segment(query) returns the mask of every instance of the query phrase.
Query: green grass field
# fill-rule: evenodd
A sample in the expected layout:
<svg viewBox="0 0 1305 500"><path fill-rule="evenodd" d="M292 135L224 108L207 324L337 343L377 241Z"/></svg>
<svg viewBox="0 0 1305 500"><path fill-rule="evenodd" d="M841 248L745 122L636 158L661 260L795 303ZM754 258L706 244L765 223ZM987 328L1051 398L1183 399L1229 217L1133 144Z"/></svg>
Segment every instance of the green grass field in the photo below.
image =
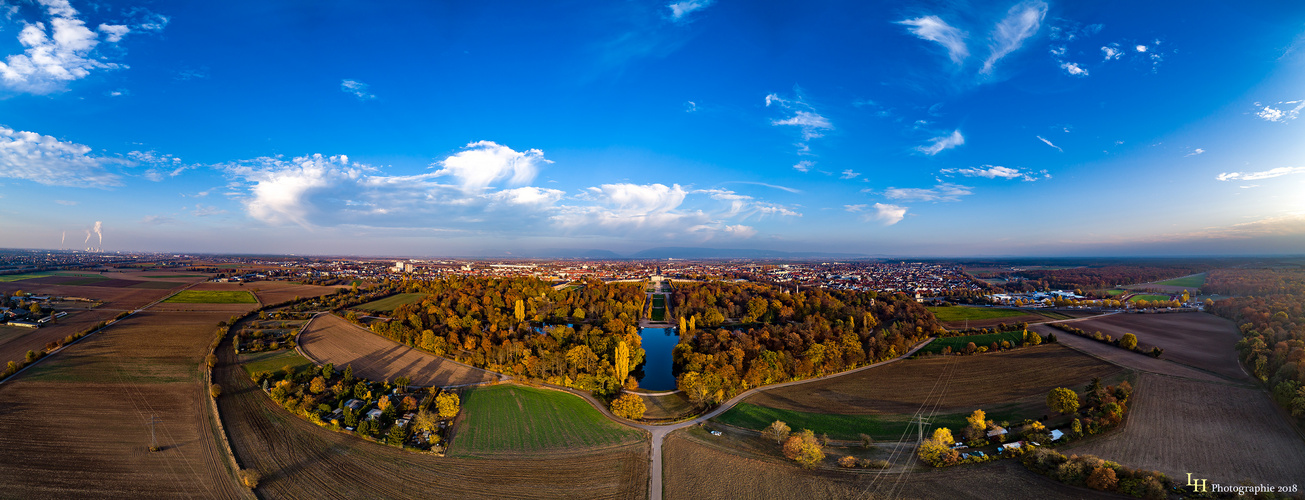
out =
<svg viewBox="0 0 1305 500"><path fill-rule="evenodd" d="M1117 296L1122 295L1127 293L1129 291L1122 289L1110 289L1112 290L1107 290L1106 293L1110 296Z"/></svg>
<svg viewBox="0 0 1305 500"><path fill-rule="evenodd" d="M665 321L665 300L664 295L660 294L653 295L652 306L650 316L652 321Z"/></svg>
<svg viewBox="0 0 1305 500"><path fill-rule="evenodd" d="M145 276L151 278L207 278L207 275L191 274L168 274L164 275L159 275Z"/></svg>
<svg viewBox="0 0 1305 500"><path fill-rule="evenodd" d="M1164 281L1158 282L1156 284L1161 285L1183 287L1199 288L1203 286L1206 278L1206 273L1202 273L1194 275L1182 277Z"/></svg>
<svg viewBox="0 0 1305 500"><path fill-rule="evenodd" d="M463 413L450 449L451 457L470 457L497 454L522 454L584 449L622 444L641 439L641 434L635 430L609 420L580 397L563 392L512 385L496 385L472 389L463 395Z"/></svg>
<svg viewBox="0 0 1305 500"><path fill-rule="evenodd" d="M909 430L914 437L914 427L910 422L910 415L861 416L813 413L778 409L744 403L740 403L713 420L721 423L754 430L762 430L776 420L785 422L795 432L808 428L818 435L824 433L833 439L846 440L857 440L862 432L878 440L897 441ZM947 427L954 430L966 427L966 414L935 415L931 421L935 427ZM1017 415L1009 410L996 409L988 412L988 417L996 421L1009 420L1013 421L1029 417Z"/></svg>
<svg viewBox="0 0 1305 500"><path fill-rule="evenodd" d="M1129 302L1136 302L1141 300L1152 301L1166 301L1170 300L1170 296L1166 295L1144 294L1140 294L1134 296L1130 298Z"/></svg>
<svg viewBox="0 0 1305 500"><path fill-rule="evenodd" d="M357 309L376 312L390 312L402 305L413 304L420 302L428 294L420 293L401 293L359 305Z"/></svg>
<svg viewBox="0 0 1305 500"><path fill-rule="evenodd" d="M1008 309L955 306L947 307L927 307L928 310L933 313L939 322L948 322L970 320L981 320L1020 316L1032 314L1031 312Z"/></svg>
<svg viewBox="0 0 1305 500"><path fill-rule="evenodd" d="M306 358L300 356L294 348L285 350L244 354L240 354L240 360L247 373L251 374L263 371L274 373L282 371L283 367L287 365L293 366L298 374L308 369L316 369L316 365Z"/></svg>
<svg viewBox="0 0 1305 500"><path fill-rule="evenodd" d="M258 303L253 294L247 291L185 290L166 299L164 303L198 303L221 304L246 303Z"/></svg>
<svg viewBox="0 0 1305 500"><path fill-rule="evenodd" d="M995 341L999 344L1004 340L1010 341L1013 345L1023 341L1023 331L1009 331L1000 333L938 338L918 352L923 353L939 353L946 347L951 347L953 353L962 350L969 342L973 342L978 346L988 346Z"/></svg>

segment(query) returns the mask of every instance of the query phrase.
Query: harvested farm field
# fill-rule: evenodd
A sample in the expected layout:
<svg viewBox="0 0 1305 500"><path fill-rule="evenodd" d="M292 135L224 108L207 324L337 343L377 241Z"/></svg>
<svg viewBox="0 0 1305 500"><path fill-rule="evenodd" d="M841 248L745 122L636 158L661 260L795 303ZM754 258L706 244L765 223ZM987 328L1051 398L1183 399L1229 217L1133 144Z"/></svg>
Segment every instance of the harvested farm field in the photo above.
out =
<svg viewBox="0 0 1305 500"><path fill-rule="evenodd" d="M96 287L92 286L58 285L38 284L27 281L0 283L0 291L13 294L16 290L39 295L46 295L58 297L78 297L103 302L97 309L103 309L117 311L136 309L169 295L168 290L156 289ZM185 284L176 284L177 289Z"/></svg>
<svg viewBox="0 0 1305 500"><path fill-rule="evenodd" d="M117 314L113 311L101 310L70 310L66 316L53 323L38 329L10 326L0 326L0 365L13 361L21 361L28 350L39 351L48 344L88 329L103 321L109 320Z"/></svg>
<svg viewBox="0 0 1305 500"><path fill-rule="evenodd" d="M1165 349L1162 358L1212 372L1236 380L1250 380L1237 361L1235 345L1241 337L1234 322L1206 313L1138 314L1117 314L1079 321L1069 324L1090 333L1100 331L1117 339L1128 333L1134 333L1142 343ZM1057 333L1057 337L1073 335L1066 333Z"/></svg>
<svg viewBox="0 0 1305 500"><path fill-rule="evenodd" d="M546 455L529 458L498 457L491 459L452 458L417 453L362 440L354 435L331 431L286 412L255 386L236 362L229 340L219 347L219 363L215 376L225 389L218 406L241 468L257 470L263 475L256 492L264 498L421 498L433 495L451 498L522 498L529 499L584 498L643 499L647 497L649 451L647 441L556 457Z"/></svg>
<svg viewBox="0 0 1305 500"><path fill-rule="evenodd" d="M1116 346L1096 341L1066 332L1044 325L1029 326L1031 331L1036 331L1045 337L1049 334L1055 334L1060 344L1104 361L1130 369L1145 372L1177 376L1199 380L1216 381L1227 381L1226 378L1209 371L1204 371L1166 359L1167 354L1158 359L1142 353L1127 351Z"/></svg>
<svg viewBox="0 0 1305 500"><path fill-rule="evenodd" d="M315 297L333 293L344 287L311 285L305 285L291 282L277 281L261 281L248 284L247 286L258 298L264 304L279 304L296 298Z"/></svg>
<svg viewBox="0 0 1305 500"><path fill-rule="evenodd" d="M1090 454L1137 468L1160 471L1174 478L1185 478L1188 472L1211 483L1234 484L1246 479L1252 484L1288 485L1301 483L1305 461L1305 442L1284 418L1265 393L1257 388L1226 383L1200 381L1160 375L1142 374L1135 388L1132 407L1122 430L1066 447L1064 453Z"/></svg>
<svg viewBox="0 0 1305 500"><path fill-rule="evenodd" d="M880 475L874 471L825 468L806 470L776 458L760 456L739 456L729 443L715 437L710 442L681 430L667 436L664 446L664 498L669 500L688 499L723 499L754 498L807 500L811 499L958 498L988 499L993 497L993 492L1000 491L1003 498L1019 499L1070 498L1119 498L1094 491L1070 487L1037 475L1015 462L1006 460L973 466L954 467L915 472L909 474L887 473Z"/></svg>
<svg viewBox="0 0 1305 500"><path fill-rule="evenodd" d="M0 439L0 446L7 451L0 455L0 498L178 498L182 497L243 498L246 493L237 485L224 454L208 404L207 386L197 368L206 353L217 323L226 315L184 314L143 312L124 320L52 356L0 386ZM160 451L150 453L151 434L148 422L152 416L158 418L155 430Z"/></svg>
<svg viewBox="0 0 1305 500"><path fill-rule="evenodd" d="M470 389L462 395L463 409L449 451L449 456L464 457L511 455L553 455L592 451L599 448L625 445L643 440L642 432L610 420L580 397L567 392L509 384L501 384Z"/></svg>
<svg viewBox="0 0 1305 500"><path fill-rule="evenodd" d="M1022 323L1038 323L1083 317L1090 314L1078 311L1046 311L980 307L956 306L946 307L928 307L942 325L950 329L973 328L992 328L1000 324L1015 325Z"/></svg>
<svg viewBox="0 0 1305 500"><path fill-rule="evenodd" d="M805 412L850 415L910 414L919 408L936 383L943 368L956 370L949 389L939 407L940 413L969 412L977 408L992 408L997 403L1014 403L1045 413L1045 395L1051 388L1082 386L1096 376L1107 380L1122 377L1125 371L1116 366L1056 344L1043 344L1038 346L967 356L943 356L904 360L838 377L760 392L746 399L747 404Z"/></svg>
<svg viewBox="0 0 1305 500"><path fill-rule="evenodd" d="M353 324L342 318L329 314L321 314L312 319L299 337L299 349L310 359L319 364L331 363L339 369L352 365L354 375L374 380L392 380L400 376L410 377L412 386L421 387L438 386L445 387L487 383L499 379L498 375L394 342Z"/></svg>
<svg viewBox="0 0 1305 500"><path fill-rule="evenodd" d="M424 293L400 293L357 306L356 309L364 311L384 313L389 313L401 305L414 304L419 302L428 295Z"/></svg>

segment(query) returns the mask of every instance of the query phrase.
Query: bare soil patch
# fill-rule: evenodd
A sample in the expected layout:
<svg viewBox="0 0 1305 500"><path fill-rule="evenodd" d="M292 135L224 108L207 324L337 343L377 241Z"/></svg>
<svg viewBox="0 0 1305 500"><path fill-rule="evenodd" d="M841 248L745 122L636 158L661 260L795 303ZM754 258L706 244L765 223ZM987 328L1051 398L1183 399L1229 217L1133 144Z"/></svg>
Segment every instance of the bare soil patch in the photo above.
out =
<svg viewBox="0 0 1305 500"><path fill-rule="evenodd" d="M992 498L996 496L1013 499L1078 498L1118 498L1097 492L1070 487L1039 476L1012 461L1001 461L975 466L924 470L907 474L885 473L876 482L877 472L866 470L853 471L820 469L806 470L780 460L737 455L728 448L729 442L706 444L682 430L668 435L664 445L664 498L669 499L715 499L764 498L809 500L815 498L851 499L906 498Z"/></svg>
<svg viewBox="0 0 1305 500"><path fill-rule="evenodd" d="M40 295L78 297L96 300L104 302L99 308L119 311L139 308L168 295L169 290L133 288L119 288L88 286L54 285L32 283L28 281L0 283L0 291L11 293L19 290L29 293ZM185 286L179 283L178 287Z"/></svg>
<svg viewBox="0 0 1305 500"><path fill-rule="evenodd" d="M996 404L1013 403L1045 412L1045 394L1054 387L1079 387L1097 376L1106 379L1122 376L1124 371L1118 367L1055 344L970 356L944 356L905 360L839 377L761 392L744 400L755 405L795 411L849 415L910 414L919 408L933 389L943 369L954 370L955 374L938 409L943 413L992 407Z"/></svg>
<svg viewBox="0 0 1305 500"><path fill-rule="evenodd" d="M310 285L303 285L290 282L272 281L248 283L245 288L253 291L254 287L258 289L255 294L263 304L275 304L294 299L296 297L316 297L332 293L343 287Z"/></svg>
<svg viewBox="0 0 1305 500"><path fill-rule="evenodd" d="M1284 419L1262 390L1237 385L1190 380L1167 376L1143 374L1135 388L1132 407L1124 429L1067 448L1064 453L1091 454L1132 467L1160 471L1174 478L1185 478L1188 471L1213 483L1233 484L1246 479L1253 484L1287 485L1300 483L1305 462L1305 442Z"/></svg>
<svg viewBox="0 0 1305 500"><path fill-rule="evenodd" d="M229 471L206 402L207 388L197 367L206 352L219 316L146 313L138 314L59 353L0 387L0 447L0 498L160 498L167 497L240 498L240 488ZM151 415L159 418L155 428L160 452L149 452Z"/></svg>
<svg viewBox="0 0 1305 500"><path fill-rule="evenodd" d="M1162 358L1216 373L1237 380L1250 380L1240 366L1236 356L1235 344L1241 338L1236 325L1229 320L1205 313L1164 313L1160 314L1116 314L1076 322L1072 325L1088 332L1100 331L1117 339L1128 333L1134 333L1142 343L1161 347L1164 351Z"/></svg>
<svg viewBox="0 0 1305 500"><path fill-rule="evenodd" d="M1212 372L1199 370L1167 359L1163 356L1159 359L1140 353L1127 351L1118 347L1082 337L1044 325L1030 326L1031 331L1036 331L1045 337L1048 333L1054 333L1060 344L1122 367L1145 372L1177 376L1192 379L1218 382L1228 380Z"/></svg>
<svg viewBox="0 0 1305 500"><path fill-rule="evenodd" d="M253 385L248 376L235 362L228 341L218 349L221 359L216 375L226 389L218 404L241 467L259 470L264 477L257 491L264 498L415 498L435 496L454 498L616 498L643 499L647 497L648 472L648 446L646 441L584 454L552 458L457 459L416 453L365 441L350 434L339 433L311 424L286 412Z"/></svg>
<svg viewBox="0 0 1305 500"><path fill-rule="evenodd" d="M112 311L102 310L89 310L85 311L71 310L67 316L59 319L58 323L50 324L38 329L8 326L0 326L0 365L11 361L21 361L28 350L39 351L50 343L87 329L102 321L112 318L116 313Z"/></svg>
<svg viewBox="0 0 1305 500"><path fill-rule="evenodd" d="M324 314L316 317L309 323L299 339L300 349L311 359L320 364L331 363L338 369L351 365L355 375L373 380L392 380L400 376L408 376L412 381L412 385L421 387L436 386L448 387L491 382L499 377L489 372L402 345L368 331L334 315Z"/></svg>

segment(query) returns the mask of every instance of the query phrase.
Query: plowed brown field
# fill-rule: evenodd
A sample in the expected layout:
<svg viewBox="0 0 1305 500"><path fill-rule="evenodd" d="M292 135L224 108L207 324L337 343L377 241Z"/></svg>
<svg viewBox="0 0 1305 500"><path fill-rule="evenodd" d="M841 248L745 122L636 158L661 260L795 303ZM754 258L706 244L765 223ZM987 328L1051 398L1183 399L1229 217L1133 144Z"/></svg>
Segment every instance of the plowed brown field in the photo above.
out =
<svg viewBox="0 0 1305 500"><path fill-rule="evenodd" d="M62 339L69 335L83 331L102 321L107 320L118 314L114 311L102 310L71 310L67 316L60 318L59 322L37 329L9 326L0 326L0 365L11 361L21 361L28 350L40 351L50 342Z"/></svg>
<svg viewBox="0 0 1305 500"><path fill-rule="evenodd" d="M355 325L335 315L323 314L315 317L300 336L299 345L302 352L308 357L319 364L332 363L338 370L351 365L355 375L373 380L392 380L400 376L408 376L412 381L412 385L421 387L436 386L447 387L491 382L499 378L495 374L399 344Z"/></svg>
<svg viewBox="0 0 1305 500"><path fill-rule="evenodd" d="M664 494L667 500L692 499L730 499L753 498L808 500L813 499L952 498L974 498L978 499L1119 498L1093 491L1069 487L1034 474L1013 461L1000 461L978 466L956 467L905 474L889 473L878 478L873 471L808 470L774 459L741 457L715 444L705 443L681 430L668 436L665 442Z"/></svg>
<svg viewBox="0 0 1305 500"><path fill-rule="evenodd" d="M648 446L646 441L584 455L571 454L556 458L467 459L441 458L368 442L348 434L334 432L299 419L277 406L254 385L235 362L228 341L219 348L221 359L216 376L228 391L219 401L221 414L242 467L256 469L264 475L257 492L265 498L566 498L646 498L648 479Z"/></svg>
<svg viewBox="0 0 1305 500"><path fill-rule="evenodd" d="M218 322L226 316L143 312L127 319L59 353L0 386L0 460L0 498L239 498L242 492L229 471L205 400L208 391L198 367ZM160 452L149 452L151 416L159 418L155 428Z"/></svg>
<svg viewBox="0 0 1305 500"><path fill-rule="evenodd" d="M1117 339L1128 333L1134 333L1142 343L1161 347L1164 351L1162 358L1216 373L1232 379L1249 381L1250 379L1241 368L1236 357L1235 343L1241 338L1234 322L1205 313L1165 313L1161 314L1117 314L1071 323L1075 327L1091 332L1100 331Z"/></svg>
<svg viewBox="0 0 1305 500"><path fill-rule="evenodd" d="M1233 484L1247 479L1253 484L1289 485L1302 483L1305 477L1305 442L1281 416L1265 394L1258 389L1231 384L1206 382L1161 375L1143 374L1139 379L1126 425L1121 431L1068 447L1065 453L1091 454L1137 468L1162 471L1173 478L1185 478L1189 471L1197 478L1207 478L1212 483Z"/></svg>
<svg viewBox="0 0 1305 500"><path fill-rule="evenodd" d="M896 414L911 414L921 407L939 379L939 374L944 368L955 369L945 398L938 410L943 413L992 407L996 403L1015 403L1044 408L1046 392L1055 387L1078 387L1097 377L1107 379L1124 373L1119 367L1055 344L1044 345L994 353L960 357L951 356L905 360L839 377L761 392L747 399L748 403L775 408L808 412L851 415Z"/></svg>

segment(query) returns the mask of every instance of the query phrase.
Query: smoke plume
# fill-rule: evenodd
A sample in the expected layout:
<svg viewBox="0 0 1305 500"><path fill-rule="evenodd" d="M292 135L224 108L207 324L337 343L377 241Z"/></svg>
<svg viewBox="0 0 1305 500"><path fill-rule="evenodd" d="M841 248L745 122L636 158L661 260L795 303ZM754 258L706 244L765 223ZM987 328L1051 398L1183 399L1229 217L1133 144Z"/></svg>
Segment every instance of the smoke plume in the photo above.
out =
<svg viewBox="0 0 1305 500"><path fill-rule="evenodd" d="M99 238L98 245L102 247L103 240L102 229L102 221L96 221L93 230Z"/></svg>
<svg viewBox="0 0 1305 500"><path fill-rule="evenodd" d="M88 244L91 236L91 232L90 230L86 230L86 237L84 243L84 244Z"/></svg>
<svg viewBox="0 0 1305 500"><path fill-rule="evenodd" d="M61 237L61 241L60 248L63 248L64 245L66 240L66 231L63 231Z"/></svg>

